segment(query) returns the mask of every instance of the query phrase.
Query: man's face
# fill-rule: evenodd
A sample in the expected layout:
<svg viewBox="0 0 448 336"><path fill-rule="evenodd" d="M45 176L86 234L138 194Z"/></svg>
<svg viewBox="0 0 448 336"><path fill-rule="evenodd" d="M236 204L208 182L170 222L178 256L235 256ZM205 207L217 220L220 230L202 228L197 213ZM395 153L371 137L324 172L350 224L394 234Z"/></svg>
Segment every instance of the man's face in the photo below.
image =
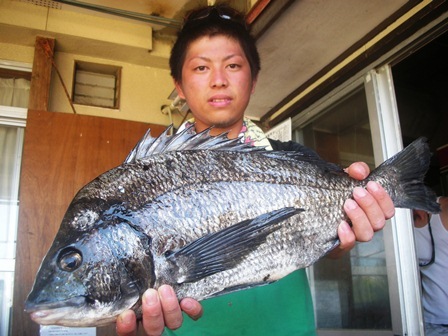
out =
<svg viewBox="0 0 448 336"><path fill-rule="evenodd" d="M249 63L238 41L222 35L211 37L202 37L189 44L182 70L182 81L175 84L180 97L186 100L195 118L197 132L214 125L213 134L220 133L231 129L237 135L241 129L244 113L255 87L255 82L252 78Z"/></svg>

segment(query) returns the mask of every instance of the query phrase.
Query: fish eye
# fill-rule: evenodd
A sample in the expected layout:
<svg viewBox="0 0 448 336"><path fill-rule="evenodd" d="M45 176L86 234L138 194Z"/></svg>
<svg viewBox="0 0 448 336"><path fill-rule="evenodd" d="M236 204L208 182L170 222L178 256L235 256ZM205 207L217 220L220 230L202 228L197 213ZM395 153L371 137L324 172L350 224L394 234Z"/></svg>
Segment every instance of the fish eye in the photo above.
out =
<svg viewBox="0 0 448 336"><path fill-rule="evenodd" d="M82 261L82 255L80 251L76 249L72 248L68 248L61 251L58 258L58 265L60 269L64 271L71 272L75 270L81 265Z"/></svg>

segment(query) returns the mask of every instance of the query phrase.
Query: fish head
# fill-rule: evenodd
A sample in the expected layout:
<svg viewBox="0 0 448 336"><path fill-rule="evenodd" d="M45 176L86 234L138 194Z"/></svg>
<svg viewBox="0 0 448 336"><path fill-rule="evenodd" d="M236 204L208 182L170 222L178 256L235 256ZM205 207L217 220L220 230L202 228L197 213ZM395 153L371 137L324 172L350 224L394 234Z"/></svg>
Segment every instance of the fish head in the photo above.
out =
<svg viewBox="0 0 448 336"><path fill-rule="evenodd" d="M149 238L134 228L126 217L117 209L115 204L93 209L78 204L67 211L59 231L54 240L37 273L34 285L25 303L25 309L36 323L47 325L79 326L100 326L114 322L120 313L131 308L138 310L142 293L150 286L153 269L152 257L149 248L150 242ZM112 212L111 207L116 207Z"/></svg>

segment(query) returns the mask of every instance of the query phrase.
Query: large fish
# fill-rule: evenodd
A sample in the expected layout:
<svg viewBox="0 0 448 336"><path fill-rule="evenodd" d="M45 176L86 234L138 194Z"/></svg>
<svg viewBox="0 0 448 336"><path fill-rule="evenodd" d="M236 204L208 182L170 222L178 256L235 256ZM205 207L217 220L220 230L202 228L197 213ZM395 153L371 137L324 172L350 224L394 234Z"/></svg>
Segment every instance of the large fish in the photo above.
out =
<svg viewBox="0 0 448 336"><path fill-rule="evenodd" d="M230 292L273 282L296 270L313 264L338 245L337 228L342 219L347 219L343 209L343 202L351 197L354 186L365 186L369 180L378 181L390 194L396 207L416 208L435 213L440 210L434 194L423 185L423 178L429 165L430 155L429 148L423 139L418 140L374 170L365 181L350 179L341 168L306 153L269 151L240 144L238 140L228 140L226 135L211 137L207 131L193 136L189 129L180 134L169 137L166 132L156 139L147 134L129 155L123 164L99 176L80 190L70 204L54 241L39 269L33 288L26 301L26 310L37 323L70 326L99 326L114 322L119 314L129 308L139 311L142 293L149 287L157 288L162 284L171 284L179 298L190 297L201 300Z"/></svg>

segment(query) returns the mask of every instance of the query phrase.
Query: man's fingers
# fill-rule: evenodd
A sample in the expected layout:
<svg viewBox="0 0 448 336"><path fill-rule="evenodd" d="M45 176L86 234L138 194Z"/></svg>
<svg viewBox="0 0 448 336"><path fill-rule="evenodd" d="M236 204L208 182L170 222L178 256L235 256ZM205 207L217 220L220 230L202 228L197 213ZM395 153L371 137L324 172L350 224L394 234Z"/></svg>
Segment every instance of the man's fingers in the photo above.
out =
<svg viewBox="0 0 448 336"><path fill-rule="evenodd" d="M147 335L152 336L160 336L163 332L165 324L163 314L162 307L157 290L153 289L148 289L144 294L142 299L143 327Z"/></svg>
<svg viewBox="0 0 448 336"><path fill-rule="evenodd" d="M395 213L395 207L392 200L388 194L382 186L376 182L370 181L366 187L367 191L373 196L378 204L381 208L385 217L385 219L389 219L393 217Z"/></svg>
<svg viewBox="0 0 448 336"><path fill-rule="evenodd" d="M163 313L164 320L167 327L173 330L179 328L182 324L183 318L181 309L179 304L178 299L172 287L170 286L164 285L159 288L159 294L161 301Z"/></svg>
<svg viewBox="0 0 448 336"><path fill-rule="evenodd" d="M347 199L344 204L344 210L350 219L352 223L352 228L355 235L357 241L368 241L372 239L374 232L367 216L363 210L358 204L357 202L351 199Z"/></svg>
<svg viewBox="0 0 448 336"><path fill-rule="evenodd" d="M182 309L191 319L195 320L199 319L202 315L203 313L203 309L201 304L197 301L193 299L190 298L186 298L182 300L180 304Z"/></svg>
<svg viewBox="0 0 448 336"><path fill-rule="evenodd" d="M366 163L362 162L355 162L345 169L349 176L353 178L358 180L362 180L366 178L369 175L370 171L369 167Z"/></svg>
<svg viewBox="0 0 448 336"><path fill-rule="evenodd" d="M372 230L376 232L384 227L385 221L385 215L382 209L372 194L369 193L365 188L358 187L353 190L353 197L356 202L360 208L364 211L366 217ZM361 227L361 229L367 229L367 227ZM367 226L367 222L365 225ZM357 233L355 230L355 234Z"/></svg>
<svg viewBox="0 0 448 336"><path fill-rule="evenodd" d="M118 336L134 336L136 335L137 325L136 317L134 311L130 310L128 310L119 315L119 316L116 323L116 331Z"/></svg>
<svg viewBox="0 0 448 336"><path fill-rule="evenodd" d="M331 259L337 259L341 257L346 253L350 251L355 245L356 239L354 232L346 221L342 221L338 227L338 235L340 243L336 248L329 252L327 256Z"/></svg>

